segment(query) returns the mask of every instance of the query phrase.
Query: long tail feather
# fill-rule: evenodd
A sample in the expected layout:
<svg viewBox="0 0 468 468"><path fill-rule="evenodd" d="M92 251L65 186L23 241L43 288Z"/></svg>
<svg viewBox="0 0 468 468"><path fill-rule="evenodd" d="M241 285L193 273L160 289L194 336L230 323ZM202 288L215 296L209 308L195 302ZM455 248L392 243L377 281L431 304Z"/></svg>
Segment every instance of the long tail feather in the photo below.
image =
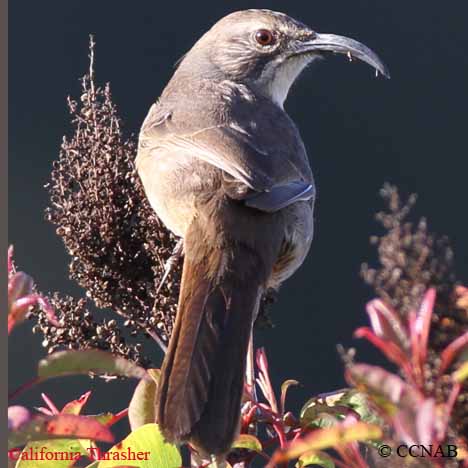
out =
<svg viewBox="0 0 468 468"><path fill-rule="evenodd" d="M265 266L260 257L249 245L238 242L217 242L206 238L206 227L196 220L189 229L184 240L185 256L177 319L163 366L158 393L157 420L166 438L171 441L189 440L206 454L223 454L228 451L238 431L241 401L249 338L266 275Z"/></svg>

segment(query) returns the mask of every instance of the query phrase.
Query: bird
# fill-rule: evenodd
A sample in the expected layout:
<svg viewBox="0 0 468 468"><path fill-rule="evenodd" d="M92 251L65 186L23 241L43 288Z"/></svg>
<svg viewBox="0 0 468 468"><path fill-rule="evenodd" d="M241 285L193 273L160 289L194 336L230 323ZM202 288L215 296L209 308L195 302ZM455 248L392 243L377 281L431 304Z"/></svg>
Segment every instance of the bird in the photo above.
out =
<svg viewBox="0 0 468 468"><path fill-rule="evenodd" d="M231 13L220 20L200 38L181 60L158 100L152 105L142 125L139 135L136 165L147 199L161 222L181 240L183 255L182 276L175 323L163 363L156 398L156 420L166 440L175 443L188 442L202 454L225 457L238 434L248 347L261 300L266 291L276 291L302 264L309 250L313 236L316 187L306 150L298 129L283 107L291 86L306 67L329 52L347 55L367 63L384 76L389 77L388 69L376 54L363 44L347 37L320 33L283 13L267 10L251 9Z"/></svg>

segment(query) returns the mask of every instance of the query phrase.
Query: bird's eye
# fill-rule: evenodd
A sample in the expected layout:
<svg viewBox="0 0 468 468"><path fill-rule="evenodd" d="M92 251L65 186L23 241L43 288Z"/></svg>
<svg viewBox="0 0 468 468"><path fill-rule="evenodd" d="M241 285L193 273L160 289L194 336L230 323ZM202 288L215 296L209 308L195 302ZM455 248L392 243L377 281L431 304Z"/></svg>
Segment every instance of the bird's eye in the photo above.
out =
<svg viewBox="0 0 468 468"><path fill-rule="evenodd" d="M275 37L273 33L269 30L265 29L259 29L255 34L255 41L262 46L268 46L273 44L275 39Z"/></svg>

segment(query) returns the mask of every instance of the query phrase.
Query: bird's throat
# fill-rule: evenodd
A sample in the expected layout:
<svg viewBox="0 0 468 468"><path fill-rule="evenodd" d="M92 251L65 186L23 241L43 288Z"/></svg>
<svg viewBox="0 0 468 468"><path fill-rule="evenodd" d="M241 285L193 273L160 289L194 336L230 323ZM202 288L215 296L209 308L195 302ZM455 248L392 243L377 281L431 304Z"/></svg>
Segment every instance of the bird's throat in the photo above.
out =
<svg viewBox="0 0 468 468"><path fill-rule="evenodd" d="M305 68L314 58L314 56L308 55L299 55L288 58L280 64L278 64L271 70L265 70L265 77L264 88L268 97L277 105L282 108L287 97L290 89L294 82Z"/></svg>

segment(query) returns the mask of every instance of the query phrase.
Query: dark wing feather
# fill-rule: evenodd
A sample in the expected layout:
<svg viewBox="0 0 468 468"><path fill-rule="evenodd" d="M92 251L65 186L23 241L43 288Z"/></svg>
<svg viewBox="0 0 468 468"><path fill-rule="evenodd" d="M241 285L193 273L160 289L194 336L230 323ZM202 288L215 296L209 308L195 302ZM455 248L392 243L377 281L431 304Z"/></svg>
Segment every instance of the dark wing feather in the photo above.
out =
<svg viewBox="0 0 468 468"><path fill-rule="evenodd" d="M266 192L277 186L282 186L292 182L304 182L308 184L313 184L312 176L300 138L285 138L285 141L293 141L295 144L278 143L278 139L274 139L275 145L268 144L256 134L252 134L233 122L219 124L194 126L194 130L182 129L173 120L172 112L156 104L151 109L144 123L140 134L139 147L139 152L151 152L160 148L170 149L176 158L177 152L189 152L194 156L222 170L240 183L257 192Z"/></svg>
<svg viewBox="0 0 468 468"><path fill-rule="evenodd" d="M285 185L273 187L270 192L253 193L252 195L245 199L245 204L250 207L255 208L261 211L272 213L280 210L297 201L307 201L313 199L315 196L315 189L313 185L300 181L295 181Z"/></svg>

